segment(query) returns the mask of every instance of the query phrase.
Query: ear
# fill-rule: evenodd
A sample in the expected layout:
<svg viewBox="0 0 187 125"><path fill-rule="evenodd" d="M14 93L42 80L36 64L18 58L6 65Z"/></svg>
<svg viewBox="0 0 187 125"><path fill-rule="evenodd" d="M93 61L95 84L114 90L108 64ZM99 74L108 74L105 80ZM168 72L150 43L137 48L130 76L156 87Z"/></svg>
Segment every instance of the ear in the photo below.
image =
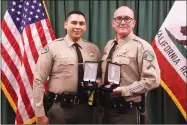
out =
<svg viewBox="0 0 187 125"><path fill-rule="evenodd" d="M86 24L82 27L82 31L85 33L87 29L87 24L85 23Z"/></svg>
<svg viewBox="0 0 187 125"><path fill-rule="evenodd" d="M111 22L113 29L115 26L115 21L113 19Z"/></svg>
<svg viewBox="0 0 187 125"><path fill-rule="evenodd" d="M133 23L133 28L134 28L136 24L136 20L134 18Z"/></svg>
<svg viewBox="0 0 187 125"><path fill-rule="evenodd" d="M67 29L67 21L65 21L64 24L64 29Z"/></svg>
<svg viewBox="0 0 187 125"><path fill-rule="evenodd" d="M85 26L84 31L85 33L87 29L87 26Z"/></svg>
<svg viewBox="0 0 187 125"><path fill-rule="evenodd" d="M87 22L85 25L85 32L87 29Z"/></svg>

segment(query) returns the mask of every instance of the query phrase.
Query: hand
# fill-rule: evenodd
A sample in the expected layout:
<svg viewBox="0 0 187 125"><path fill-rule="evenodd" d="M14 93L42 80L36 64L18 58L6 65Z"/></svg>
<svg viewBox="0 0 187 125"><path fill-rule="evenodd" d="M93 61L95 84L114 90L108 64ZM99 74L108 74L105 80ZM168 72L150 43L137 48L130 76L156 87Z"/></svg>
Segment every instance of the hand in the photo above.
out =
<svg viewBox="0 0 187 125"><path fill-rule="evenodd" d="M121 95L122 87L118 87L114 89L113 88L112 96L118 96L119 95L120 96Z"/></svg>
<svg viewBox="0 0 187 125"><path fill-rule="evenodd" d="M43 117L36 117L36 124L49 124L49 121L47 117L45 116L41 116Z"/></svg>

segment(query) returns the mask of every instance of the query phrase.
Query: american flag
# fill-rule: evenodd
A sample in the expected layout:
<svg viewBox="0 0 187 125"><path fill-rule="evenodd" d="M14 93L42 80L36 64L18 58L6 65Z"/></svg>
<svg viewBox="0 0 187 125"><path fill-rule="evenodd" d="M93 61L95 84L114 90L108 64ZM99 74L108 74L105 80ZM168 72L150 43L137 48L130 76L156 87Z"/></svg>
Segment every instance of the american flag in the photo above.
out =
<svg viewBox="0 0 187 125"><path fill-rule="evenodd" d="M1 49L2 59L1 75L2 89L16 114L15 123L18 124L30 124L35 122L34 111L32 103L33 101L33 94L32 90L33 84L33 73L34 73L38 57L40 52L45 45L55 39L55 35L51 26L50 21L45 10L45 5L43 1L37 0L9 0L8 8L2 21L1 28L2 26L2 36Z"/></svg>

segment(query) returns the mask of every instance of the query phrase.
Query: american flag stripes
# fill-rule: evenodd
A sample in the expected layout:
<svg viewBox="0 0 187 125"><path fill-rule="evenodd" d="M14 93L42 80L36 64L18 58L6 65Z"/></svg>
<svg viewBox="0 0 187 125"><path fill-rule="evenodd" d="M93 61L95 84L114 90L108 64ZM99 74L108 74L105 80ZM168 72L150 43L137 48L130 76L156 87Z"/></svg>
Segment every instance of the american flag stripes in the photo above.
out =
<svg viewBox="0 0 187 125"><path fill-rule="evenodd" d="M33 81L33 73L35 72L35 68L39 54L42 48L48 43L55 39L55 36L44 6L43 1L37 0L9 0L8 8L2 21L1 28L2 26L2 36L1 49L2 59L1 75L2 89L14 110L16 114L16 118L15 120L16 124L30 124L35 122L34 114L34 110L32 105L33 99L32 87Z"/></svg>

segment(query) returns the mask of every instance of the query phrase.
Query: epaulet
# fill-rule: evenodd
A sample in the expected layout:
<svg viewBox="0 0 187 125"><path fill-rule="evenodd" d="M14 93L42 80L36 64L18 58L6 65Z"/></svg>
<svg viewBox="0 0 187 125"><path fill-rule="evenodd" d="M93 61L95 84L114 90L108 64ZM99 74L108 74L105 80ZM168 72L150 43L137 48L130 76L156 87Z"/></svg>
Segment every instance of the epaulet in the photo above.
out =
<svg viewBox="0 0 187 125"><path fill-rule="evenodd" d="M64 40L64 37L56 39L53 41L55 42Z"/></svg>
<svg viewBox="0 0 187 125"><path fill-rule="evenodd" d="M89 42L90 44L90 41L86 40L82 40L85 42Z"/></svg>
<svg viewBox="0 0 187 125"><path fill-rule="evenodd" d="M140 43L140 46L144 49L145 49L145 45L144 44L146 43L145 40L144 40L140 38L136 37L131 40L133 40L137 42L139 45Z"/></svg>
<svg viewBox="0 0 187 125"><path fill-rule="evenodd" d="M142 45L141 39L134 37L136 38L131 39L134 41Z"/></svg>
<svg viewBox="0 0 187 125"><path fill-rule="evenodd" d="M138 42L140 42L140 40L136 38L131 39Z"/></svg>

